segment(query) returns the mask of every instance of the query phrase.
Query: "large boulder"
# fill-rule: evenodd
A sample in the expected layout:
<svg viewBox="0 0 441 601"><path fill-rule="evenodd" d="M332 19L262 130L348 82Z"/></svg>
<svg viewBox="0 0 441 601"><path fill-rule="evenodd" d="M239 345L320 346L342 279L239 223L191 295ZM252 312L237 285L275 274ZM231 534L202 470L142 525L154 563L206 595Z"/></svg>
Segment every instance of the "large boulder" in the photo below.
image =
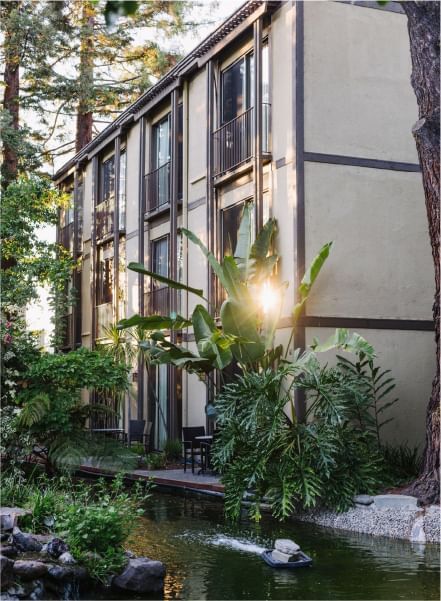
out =
<svg viewBox="0 0 441 601"><path fill-rule="evenodd" d="M59 555L58 560L61 564L71 565L72 564L76 564L77 562L76 561L70 552L66 551Z"/></svg>
<svg viewBox="0 0 441 601"><path fill-rule="evenodd" d="M164 578L166 571L164 564L159 561L154 561L144 556L139 558L131 558L123 571L112 579L112 586L122 590L130 591L136 593L142 593L157 592L162 590L164 585Z"/></svg>
<svg viewBox="0 0 441 601"><path fill-rule="evenodd" d="M34 560L16 560L13 565L13 571L15 575L25 580L31 580L37 578L39 578L47 573L47 565L42 562Z"/></svg>
<svg viewBox="0 0 441 601"><path fill-rule="evenodd" d="M1 545L0 548L0 554L9 558L13 558L17 556L18 551L14 545Z"/></svg>
<svg viewBox="0 0 441 601"><path fill-rule="evenodd" d="M55 564L49 564L47 574L52 578L57 581L68 580L82 580L86 578L88 574L86 569L80 566L59 565Z"/></svg>
<svg viewBox="0 0 441 601"><path fill-rule="evenodd" d="M31 534L22 532L18 527L14 527L13 532L13 543L19 551L26 552L37 552L41 551L43 545Z"/></svg>
<svg viewBox="0 0 441 601"><path fill-rule="evenodd" d="M0 555L0 582L3 587L11 581L12 574L12 570L14 562L4 555Z"/></svg>

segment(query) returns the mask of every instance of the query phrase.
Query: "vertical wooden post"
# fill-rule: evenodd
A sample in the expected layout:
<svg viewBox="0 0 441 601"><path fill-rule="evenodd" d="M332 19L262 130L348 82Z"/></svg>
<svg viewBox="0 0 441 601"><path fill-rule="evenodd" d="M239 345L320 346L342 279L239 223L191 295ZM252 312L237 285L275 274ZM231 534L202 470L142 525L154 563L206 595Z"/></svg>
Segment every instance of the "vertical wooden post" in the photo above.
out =
<svg viewBox="0 0 441 601"><path fill-rule="evenodd" d="M179 179L179 142L178 138L179 120L178 108L179 98L179 89L174 89L171 95L171 188L170 211L170 276L172 280L177 280L177 220ZM168 430L170 438L174 438L178 437L177 425L178 423L177 408L177 390L176 392L177 379L176 368L170 365L169 372L169 397L168 420ZM177 291L171 288L170 293L170 309L172 313L177 311ZM176 343L177 336L176 331L171 331L171 342Z"/></svg>
<svg viewBox="0 0 441 601"><path fill-rule="evenodd" d="M99 161L98 156L94 156L92 160L92 204L91 243L90 258L91 270L90 268L91 278L90 280L91 284L90 288L91 298L91 308L92 312L91 317L91 348L95 348L96 332L96 265L97 259L96 254L97 250L96 237L96 208L98 199L99 183Z"/></svg>
<svg viewBox="0 0 441 601"><path fill-rule="evenodd" d="M145 189L145 145L146 141L145 130L145 117L140 119L140 136L139 159L139 183L138 188L139 192L138 205L138 261L144 265L144 211ZM141 355L138 359L137 406L137 419L143 419L144 411L144 374L145 368ZM144 277L140 273L138 276L138 306L140 315L144 315Z"/></svg>
<svg viewBox="0 0 441 601"><path fill-rule="evenodd" d="M113 276L113 317L114 323L117 323L119 319L119 245L120 231L119 222L120 218L119 211L120 181L120 147L121 143L120 136L116 136L114 143L114 156L115 166L114 175L115 179L114 194L114 214L113 235L114 253Z"/></svg>
<svg viewBox="0 0 441 601"><path fill-rule="evenodd" d="M253 165L254 187L255 213L255 223L256 235L263 225L263 183L262 160L262 17L255 21L253 28L254 64L254 112L253 116L254 136L254 160Z"/></svg>

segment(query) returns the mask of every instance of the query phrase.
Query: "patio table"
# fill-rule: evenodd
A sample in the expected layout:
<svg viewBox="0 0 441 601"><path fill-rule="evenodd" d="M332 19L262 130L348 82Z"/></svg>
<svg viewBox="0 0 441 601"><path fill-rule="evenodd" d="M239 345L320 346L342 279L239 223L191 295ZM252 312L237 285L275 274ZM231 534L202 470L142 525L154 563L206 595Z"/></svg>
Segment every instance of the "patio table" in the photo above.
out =
<svg viewBox="0 0 441 601"><path fill-rule="evenodd" d="M209 459L210 447L213 441L213 435L206 435L204 436L196 436L195 439L201 443L201 467L197 474L205 473L209 466Z"/></svg>

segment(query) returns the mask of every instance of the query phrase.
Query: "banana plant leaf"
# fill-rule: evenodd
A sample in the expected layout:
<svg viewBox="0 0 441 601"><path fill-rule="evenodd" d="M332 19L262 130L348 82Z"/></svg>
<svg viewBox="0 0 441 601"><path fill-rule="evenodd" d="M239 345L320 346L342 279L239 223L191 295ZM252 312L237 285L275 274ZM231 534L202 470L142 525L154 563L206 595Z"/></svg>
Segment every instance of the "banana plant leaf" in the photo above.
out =
<svg viewBox="0 0 441 601"><path fill-rule="evenodd" d="M161 364L172 364L179 368L185 369L191 373L207 373L213 370L213 362L204 358L198 356L187 349L179 347L168 341L164 340L158 345L153 345L148 341L140 342L140 347L149 353L150 359L150 363L154 365Z"/></svg>
<svg viewBox="0 0 441 601"><path fill-rule="evenodd" d="M127 319L121 319L116 328L119 330L136 327L146 331L165 330L179 330L191 326L192 322L179 315L167 317L158 315L146 316L134 315Z"/></svg>
<svg viewBox="0 0 441 601"><path fill-rule="evenodd" d="M332 241L325 244L313 260L308 269L305 273L298 289L300 300L295 306L293 310L293 317L295 322L297 320L309 295L310 291L324 264L329 255L333 243Z"/></svg>
<svg viewBox="0 0 441 601"><path fill-rule="evenodd" d="M234 252L234 256L240 277L241 281L245 282L249 279L254 262L251 256L252 240L252 224L253 204L248 202L244 206L238 232L236 248Z"/></svg>
<svg viewBox="0 0 441 601"><path fill-rule="evenodd" d="M217 328L213 319L203 305L197 305L193 311L192 320L194 332L199 354L203 358L212 362L216 368L221 370L228 366L233 360L233 356L230 347L233 343L233 339L226 337L219 328Z"/></svg>
<svg viewBox="0 0 441 601"><path fill-rule="evenodd" d="M225 334L234 336L239 339L236 343L231 346L231 350L236 360L241 363L245 364L258 361L263 355L265 351L265 346L259 333L258 328L257 316L254 310L252 304L239 303L231 299L227 299L222 305L221 310L221 318L223 326L223 330Z"/></svg>
<svg viewBox="0 0 441 601"><path fill-rule="evenodd" d="M204 255L207 259L214 272L217 276L223 287L230 293L228 286L228 281L225 279L223 270L221 264L217 260L213 254L207 248L204 244L194 233L189 230L185 228L181 228L181 232L191 241L199 247Z"/></svg>
<svg viewBox="0 0 441 601"><path fill-rule="evenodd" d="M180 290L184 290L192 293L203 298L204 298L202 289L197 289L171 279L151 271L147 270L141 263L132 262L127 266L130 270L150 277L155 280L165 284L169 287L173 289Z"/></svg>

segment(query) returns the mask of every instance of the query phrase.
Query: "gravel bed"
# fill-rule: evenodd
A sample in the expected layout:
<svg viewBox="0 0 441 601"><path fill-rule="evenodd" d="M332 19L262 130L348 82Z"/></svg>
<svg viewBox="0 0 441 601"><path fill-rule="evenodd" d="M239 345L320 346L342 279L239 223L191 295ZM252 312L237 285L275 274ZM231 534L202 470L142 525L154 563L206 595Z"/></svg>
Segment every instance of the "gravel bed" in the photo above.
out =
<svg viewBox="0 0 441 601"><path fill-rule="evenodd" d="M408 509L389 508L379 509L370 506L366 507L356 507L344 513L338 513L326 510L318 510L293 516L297 520L314 523L322 526L379 536L386 536L394 538L410 540L413 527L417 519L422 517L425 537L425 542L440 543L440 506L432 506L428 508Z"/></svg>

